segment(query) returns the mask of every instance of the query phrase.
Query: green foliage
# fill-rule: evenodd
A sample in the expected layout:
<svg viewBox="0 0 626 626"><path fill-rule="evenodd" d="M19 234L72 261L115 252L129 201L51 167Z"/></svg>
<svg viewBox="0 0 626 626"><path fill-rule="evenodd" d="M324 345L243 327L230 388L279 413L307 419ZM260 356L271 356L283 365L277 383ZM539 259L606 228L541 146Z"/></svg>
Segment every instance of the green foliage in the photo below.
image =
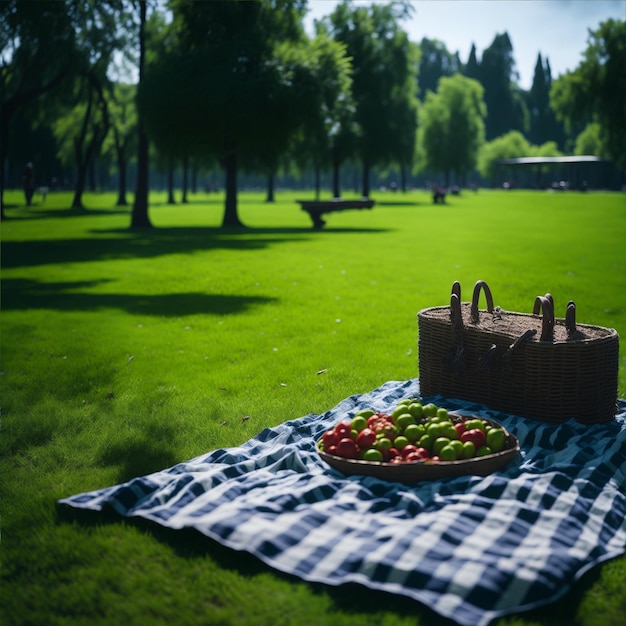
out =
<svg viewBox="0 0 626 626"><path fill-rule="evenodd" d="M483 53L480 65L480 80L484 88L485 102L487 107L486 138L490 140L512 130L527 131L528 114L519 89L516 85L517 76L511 41L507 33L497 34L492 43Z"/></svg>
<svg viewBox="0 0 626 626"><path fill-rule="evenodd" d="M516 158L521 157L530 156L532 151L531 146L521 132L517 131L512 131L485 144L481 149L478 162L478 169L482 176L489 180L493 180L496 173L497 161L501 159Z"/></svg>
<svg viewBox="0 0 626 626"><path fill-rule="evenodd" d="M624 138L626 134L626 21L608 20L590 33L584 59L574 71L568 72L554 82L550 96L552 105L559 119L563 121L570 132L576 128L583 129L589 122L596 121L600 124L601 140L608 153L621 168L626 168L626 151L624 147Z"/></svg>
<svg viewBox="0 0 626 626"><path fill-rule="evenodd" d="M401 380L418 375L416 311L447 302L452 281L461 280L465 301L475 279L487 279L497 304L509 310L530 311L536 294L551 291L560 317L569 298L576 301L579 321L613 327L625 337L626 235L623 195L606 193L481 192L451 197L444 208L433 205L427 192L376 195L373 211L332 214L325 230L313 232L293 193L281 195L275 205L266 205L262 193L242 193L241 217L254 228L244 231L220 229L222 196L197 194L189 205L168 207L163 193L152 195L154 230L128 231L128 211L115 208L115 194L86 194L87 213L67 212L70 193L51 193L44 204L9 209L2 233L2 362L3 408L0 456L2 527L0 622L11 626L155 624L256 626L263 624L334 626L425 626L442 622L432 611L410 600L349 586L337 590L284 576L247 555L227 550L197 534L166 530L104 514L73 517L54 509L57 498L114 484L226 446L239 445L263 429L310 413L321 413L351 394L369 391L387 380ZM595 567L557 604L496 621L497 626L617 626L623 618L626 557ZM620 355L619 396L626 397L626 357ZM21 194L10 191L9 203L19 205Z"/></svg>
<svg viewBox="0 0 626 626"><path fill-rule="evenodd" d="M454 172L459 180L468 172L475 168L479 150L484 141L484 128L485 106L483 100L483 90L479 82L457 74L451 77L444 77L440 79L437 93L428 92L420 113L419 140L424 160L422 167L429 171L445 174L447 185L450 171Z"/></svg>
<svg viewBox="0 0 626 626"><path fill-rule="evenodd" d="M419 44L420 51L418 81L420 98L425 98L428 91L436 92L440 78L451 76L462 71L463 67L458 54L449 52L444 43L438 40L431 39L424 37ZM475 47L473 47L474 55L473 59L476 63L475 51ZM469 76L472 78L477 78L477 76Z"/></svg>
<svg viewBox="0 0 626 626"><path fill-rule="evenodd" d="M581 133L577 136L574 150L574 154L579 155L593 155L603 157L608 157L608 151L603 141L601 128L598 123L594 122L587 125Z"/></svg>
<svg viewBox="0 0 626 626"><path fill-rule="evenodd" d="M346 0L336 6L334 12L327 18L325 25L333 38L345 44L347 53L352 60L353 70L352 92L356 107L355 118L362 133L356 138L357 154L363 166L363 182L362 195L369 196L369 169L375 165L385 166L390 163L409 158L413 154L417 119L417 52L398 22L402 16L394 4L373 4L368 7L356 7ZM398 119L405 123L398 124Z"/></svg>

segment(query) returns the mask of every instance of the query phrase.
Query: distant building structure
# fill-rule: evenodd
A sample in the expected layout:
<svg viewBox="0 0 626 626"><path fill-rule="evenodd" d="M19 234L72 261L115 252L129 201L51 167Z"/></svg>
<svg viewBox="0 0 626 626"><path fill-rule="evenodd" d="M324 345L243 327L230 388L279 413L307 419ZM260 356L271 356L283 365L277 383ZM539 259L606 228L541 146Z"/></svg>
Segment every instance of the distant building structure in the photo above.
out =
<svg viewBox="0 0 626 626"><path fill-rule="evenodd" d="M509 188L521 187L543 189L551 188L560 190L571 189L586 191L588 189L604 189L619 190L622 185L620 173L612 160L590 155L579 156L541 157L523 157L497 160L496 164L502 173L503 185Z"/></svg>

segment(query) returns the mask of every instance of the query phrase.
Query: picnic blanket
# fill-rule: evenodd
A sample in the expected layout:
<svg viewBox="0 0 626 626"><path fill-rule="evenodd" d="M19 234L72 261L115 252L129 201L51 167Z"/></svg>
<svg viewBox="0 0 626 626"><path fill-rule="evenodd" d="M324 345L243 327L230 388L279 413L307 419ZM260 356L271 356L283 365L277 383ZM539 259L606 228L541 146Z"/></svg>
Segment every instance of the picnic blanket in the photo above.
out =
<svg viewBox="0 0 626 626"><path fill-rule="evenodd" d="M322 462L314 445L328 427L366 407L385 412L403 397L419 397L419 380L389 381L370 393L349 397L324 414L305 416L265 430L239 447L218 450L129 482L60 500L62 504L96 511L110 506L122 516L140 516L172 529L194 528L231 549L248 551L274 568L306 580L335 585L351 582L413 598L463 626L485 626L495 617L532 608L557 600L591 566L626 552L626 401L620 399L615 422L588 426L570 420L557 426L503 414L469 402L436 397L427 399L463 414L476 414L499 421L520 440L521 454L507 468L485 477L467 476L408 485L366 477L347 477Z"/></svg>

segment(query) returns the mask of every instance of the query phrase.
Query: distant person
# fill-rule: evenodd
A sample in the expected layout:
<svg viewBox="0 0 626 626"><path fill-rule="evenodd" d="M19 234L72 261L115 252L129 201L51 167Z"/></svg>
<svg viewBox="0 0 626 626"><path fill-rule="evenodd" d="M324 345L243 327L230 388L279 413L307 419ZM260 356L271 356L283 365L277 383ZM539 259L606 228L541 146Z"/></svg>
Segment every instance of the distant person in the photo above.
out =
<svg viewBox="0 0 626 626"><path fill-rule="evenodd" d="M30 206L34 192L35 188L34 183L34 172L32 163L28 162L25 167L23 174L23 187L25 195L26 201L27 206Z"/></svg>

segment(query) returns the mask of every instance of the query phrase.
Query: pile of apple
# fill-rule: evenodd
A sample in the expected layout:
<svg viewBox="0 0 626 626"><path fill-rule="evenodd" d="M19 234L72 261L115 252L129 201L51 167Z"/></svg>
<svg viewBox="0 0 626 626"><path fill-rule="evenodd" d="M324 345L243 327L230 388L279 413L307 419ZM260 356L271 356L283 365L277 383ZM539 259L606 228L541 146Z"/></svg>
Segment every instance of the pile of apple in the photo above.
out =
<svg viewBox="0 0 626 626"><path fill-rule="evenodd" d="M371 409L361 410L351 418L341 421L333 428L325 432L318 444L319 449L329 454L348 459L360 459L373 462L398 463L423 461L430 462L445 462L470 459L499 452L505 447L505 433L502 428L476 417L451 416L445 408L430 403L424 404L415 399L406 399L400 401L390 414L378 413Z"/></svg>

